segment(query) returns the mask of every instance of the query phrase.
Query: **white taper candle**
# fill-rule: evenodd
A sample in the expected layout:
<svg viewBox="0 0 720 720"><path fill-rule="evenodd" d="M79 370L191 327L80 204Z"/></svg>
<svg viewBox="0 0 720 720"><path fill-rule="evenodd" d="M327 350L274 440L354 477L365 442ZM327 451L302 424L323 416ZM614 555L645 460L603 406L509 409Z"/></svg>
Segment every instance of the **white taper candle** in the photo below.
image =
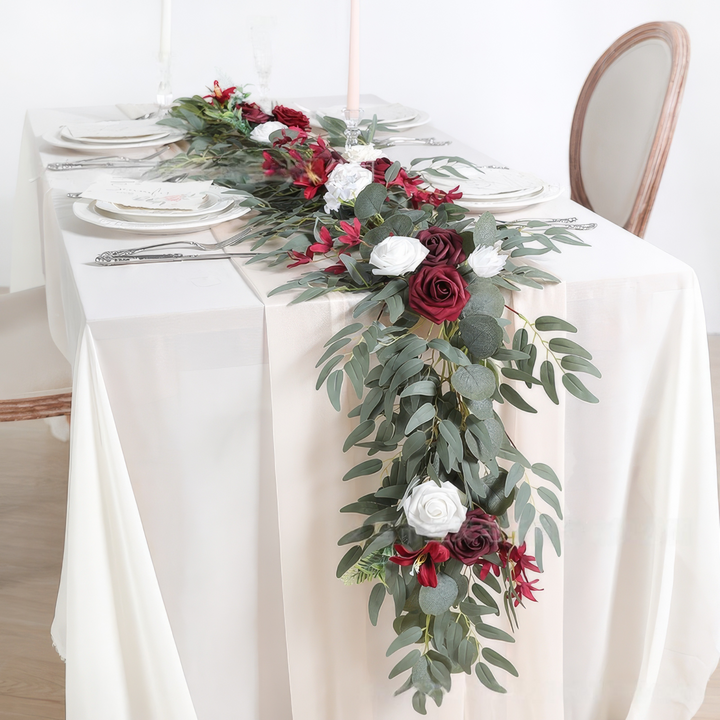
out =
<svg viewBox="0 0 720 720"><path fill-rule="evenodd" d="M160 46L159 59L161 63L165 64L169 62L171 49L171 10L172 0L162 0L161 11L161 27Z"/></svg>
<svg viewBox="0 0 720 720"><path fill-rule="evenodd" d="M350 28L349 61L348 81L347 102L346 106L349 111L358 111L360 107L360 92L359 88L360 62L360 0L351 0L351 19Z"/></svg>

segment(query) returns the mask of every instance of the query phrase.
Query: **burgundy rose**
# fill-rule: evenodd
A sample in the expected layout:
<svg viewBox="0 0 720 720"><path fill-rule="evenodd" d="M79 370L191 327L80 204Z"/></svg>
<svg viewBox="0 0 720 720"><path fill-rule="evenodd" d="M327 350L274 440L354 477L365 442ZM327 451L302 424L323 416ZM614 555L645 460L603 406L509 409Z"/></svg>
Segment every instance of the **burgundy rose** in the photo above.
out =
<svg viewBox="0 0 720 720"><path fill-rule="evenodd" d="M409 277L409 306L423 316L438 324L447 321L457 320L470 297L467 288L467 284L455 268L449 265L422 265L418 271Z"/></svg>
<svg viewBox="0 0 720 720"><path fill-rule="evenodd" d="M242 117L250 123L259 124L263 124L271 120L273 116L265 113L257 103L242 103L240 107L242 112Z"/></svg>
<svg viewBox="0 0 720 720"><path fill-rule="evenodd" d="M310 123L308 117L301 112L281 105L273 107L273 113L278 122L279 121L289 127L295 127L304 130L310 130Z"/></svg>
<svg viewBox="0 0 720 720"><path fill-rule="evenodd" d="M452 556L466 565L474 565L483 557L497 552L502 538L501 531L494 517L479 509L468 511L465 520L457 533L448 534L443 541L444 546L448 548Z"/></svg>
<svg viewBox="0 0 720 720"><path fill-rule="evenodd" d="M455 231L451 229L445 229L434 226L418 233L417 238L430 252L423 262L427 265L438 265L443 264L456 266L467 260L462 248L463 241L461 236Z"/></svg>

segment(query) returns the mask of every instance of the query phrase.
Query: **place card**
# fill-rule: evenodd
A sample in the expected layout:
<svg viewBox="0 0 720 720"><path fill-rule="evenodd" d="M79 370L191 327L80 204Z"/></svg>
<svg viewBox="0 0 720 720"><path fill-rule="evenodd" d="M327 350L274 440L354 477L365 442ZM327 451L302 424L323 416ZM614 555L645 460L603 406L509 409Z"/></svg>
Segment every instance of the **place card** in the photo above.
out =
<svg viewBox="0 0 720 720"><path fill-rule="evenodd" d="M79 197L108 202L128 207L164 210L196 210L205 202L208 191L212 185L212 181L192 181L180 183L174 183L158 181L141 181L134 179L107 175L101 177L82 193Z"/></svg>

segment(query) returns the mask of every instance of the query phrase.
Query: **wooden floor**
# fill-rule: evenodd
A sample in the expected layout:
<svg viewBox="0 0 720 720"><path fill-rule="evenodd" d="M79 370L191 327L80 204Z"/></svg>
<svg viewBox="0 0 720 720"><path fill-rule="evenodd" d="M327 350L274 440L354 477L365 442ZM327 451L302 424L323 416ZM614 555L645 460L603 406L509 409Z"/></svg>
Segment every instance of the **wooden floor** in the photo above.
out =
<svg viewBox="0 0 720 720"><path fill-rule="evenodd" d="M0 423L0 720L18 720L39 719L62 720L65 716L64 687L64 665L51 645L49 629L52 621L60 573L64 535L68 461L68 444L55 439L44 420Z"/></svg>
<svg viewBox="0 0 720 720"><path fill-rule="evenodd" d="M55 439L43 420L0 424L0 720L62 720L65 716L64 689L64 665L53 649L49 633L60 574L64 530L68 452L68 444ZM709 683L704 704L694 720L720 720L720 668ZM716 436L720 434L720 336L711 336L710 341L715 407Z"/></svg>

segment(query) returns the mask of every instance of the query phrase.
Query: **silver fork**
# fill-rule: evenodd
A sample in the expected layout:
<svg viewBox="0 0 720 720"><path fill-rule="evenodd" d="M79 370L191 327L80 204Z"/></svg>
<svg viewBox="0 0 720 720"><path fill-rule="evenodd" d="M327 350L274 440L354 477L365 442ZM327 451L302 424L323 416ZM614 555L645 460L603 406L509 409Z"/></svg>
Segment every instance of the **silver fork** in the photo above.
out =
<svg viewBox="0 0 720 720"><path fill-rule="evenodd" d="M197 241L185 240L178 240L170 242L153 244L148 246L112 251L106 251L97 256L96 260L100 262L123 256L131 256L149 250L171 247L193 247L200 250L219 250L241 241L247 236L251 234L252 228L247 228L242 231L224 240L217 243L202 243Z"/></svg>

